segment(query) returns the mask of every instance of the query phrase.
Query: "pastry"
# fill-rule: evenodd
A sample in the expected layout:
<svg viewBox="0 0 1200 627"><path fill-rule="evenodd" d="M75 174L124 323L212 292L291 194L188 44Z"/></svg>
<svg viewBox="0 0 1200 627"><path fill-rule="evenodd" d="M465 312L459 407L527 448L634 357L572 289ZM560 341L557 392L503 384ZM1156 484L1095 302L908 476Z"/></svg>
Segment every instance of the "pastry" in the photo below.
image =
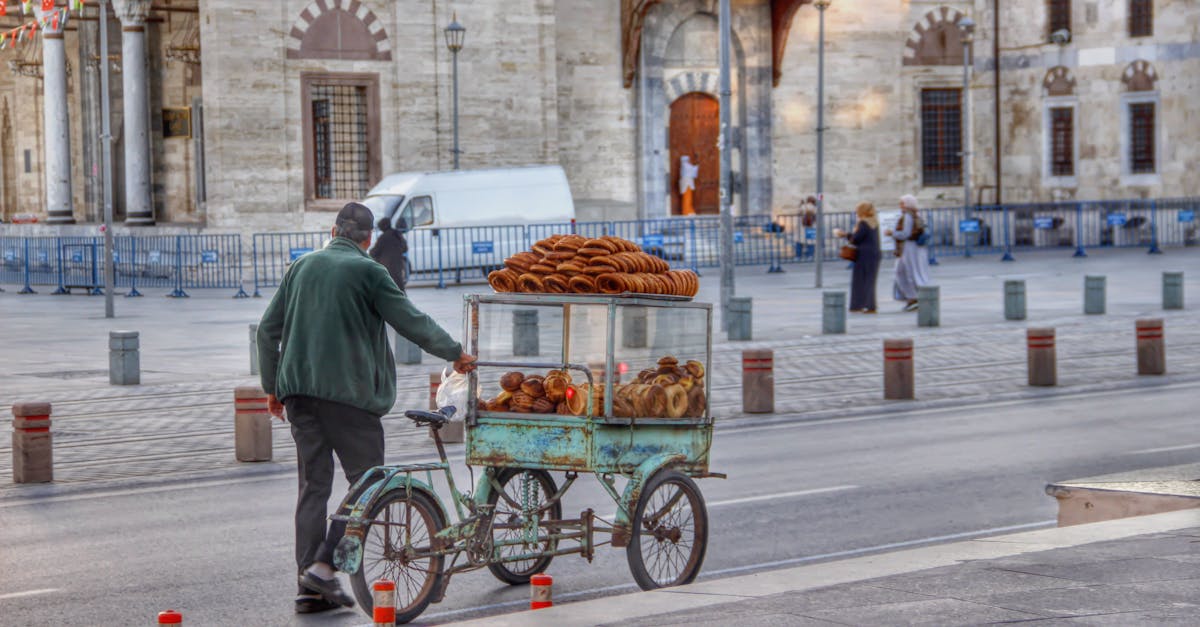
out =
<svg viewBox="0 0 1200 627"><path fill-rule="evenodd" d="M511 393L519 391L524 378L523 372L513 371L503 375L500 380L500 384L503 389Z"/></svg>
<svg viewBox="0 0 1200 627"><path fill-rule="evenodd" d="M616 268L608 264L601 264L597 265L589 265L582 270L584 274L592 276L598 276L604 274L617 272Z"/></svg>
<svg viewBox="0 0 1200 627"><path fill-rule="evenodd" d="M495 291L501 293L509 293L518 291L518 282L519 275L516 271L509 268L499 269L488 274L488 282Z"/></svg>
<svg viewBox="0 0 1200 627"><path fill-rule="evenodd" d="M547 293L565 293L570 291L567 277L560 274L551 274L543 278L543 287Z"/></svg>
<svg viewBox="0 0 1200 627"><path fill-rule="evenodd" d="M578 254L585 257L604 256L611 254L612 251L601 247L593 247L585 245L578 250Z"/></svg>
<svg viewBox="0 0 1200 627"><path fill-rule="evenodd" d="M684 366L684 367L691 376L698 380L703 378L705 374L705 368L701 362L694 360L688 360Z"/></svg>
<svg viewBox="0 0 1200 627"><path fill-rule="evenodd" d="M651 417L662 417L667 416L667 397L665 388L660 385L649 385L643 393L644 399L645 415Z"/></svg>
<svg viewBox="0 0 1200 627"><path fill-rule="evenodd" d="M520 387L521 391L534 399L545 396L544 381L543 377L534 375L525 378Z"/></svg>
<svg viewBox="0 0 1200 627"><path fill-rule="evenodd" d="M671 418L681 418L687 413L689 406L688 393L679 384L674 384L663 387L666 397L666 415Z"/></svg>
<svg viewBox="0 0 1200 627"><path fill-rule="evenodd" d="M573 254L577 253L587 239L573 234L565 236L554 244L553 248L555 252L569 252Z"/></svg>
<svg viewBox="0 0 1200 627"><path fill-rule="evenodd" d="M557 264L548 264L540 261L539 263L532 264L530 267L530 272L534 274L547 275L554 273L556 270Z"/></svg>
<svg viewBox="0 0 1200 627"><path fill-rule="evenodd" d="M690 391L696 383L696 379L690 375L684 375L679 378L677 383L683 387L685 391Z"/></svg>
<svg viewBox="0 0 1200 627"><path fill-rule="evenodd" d="M626 275L619 273L608 273L600 275L596 278L596 287L599 292L603 294L621 294L629 291L628 286L625 279Z"/></svg>
<svg viewBox="0 0 1200 627"><path fill-rule="evenodd" d="M554 412L556 405L557 404L544 397L535 399L532 407L533 413L548 414ZM685 404L685 410L686 408L686 402Z"/></svg>
<svg viewBox="0 0 1200 627"><path fill-rule="evenodd" d="M577 293L592 294L596 293L596 286L593 278L585 274L580 274L570 278L569 282L569 286L572 292Z"/></svg>
<svg viewBox="0 0 1200 627"><path fill-rule="evenodd" d="M566 394L566 404L570 414L578 416L584 415L586 409L587 397L580 386L571 385Z"/></svg>
<svg viewBox="0 0 1200 627"><path fill-rule="evenodd" d="M573 259L576 255L575 251L567 250L560 251L556 249L545 255L545 260L551 261L557 264Z"/></svg>
<svg viewBox="0 0 1200 627"><path fill-rule="evenodd" d="M556 272L558 273L564 275L568 278L582 273L585 266L584 265L574 261L567 261L556 265Z"/></svg>
<svg viewBox="0 0 1200 627"><path fill-rule="evenodd" d="M704 390L702 385L695 385L688 392L688 404L686 416L696 418L703 417L706 407L706 399Z"/></svg>
<svg viewBox="0 0 1200 627"><path fill-rule="evenodd" d="M543 382L543 386L546 398L556 403L565 400L567 390L570 385L570 381L566 375L560 371L551 371L546 377Z"/></svg>
<svg viewBox="0 0 1200 627"><path fill-rule="evenodd" d="M651 384L658 385L667 386L676 384L678 381L678 377L673 373L666 374L660 374L656 375Z"/></svg>
<svg viewBox="0 0 1200 627"><path fill-rule="evenodd" d="M554 413L561 415L571 415L568 403L565 401L560 402L556 405Z"/></svg>
<svg viewBox="0 0 1200 627"><path fill-rule="evenodd" d="M531 411L534 403L534 398L523 392L514 392L509 404L512 411L526 413Z"/></svg>
<svg viewBox="0 0 1200 627"><path fill-rule="evenodd" d="M541 276L528 272L520 275L518 280L521 291L529 293L541 293L545 290Z"/></svg>
<svg viewBox="0 0 1200 627"><path fill-rule="evenodd" d="M519 252L505 260L505 266L519 273L524 273L529 272L531 265L539 261L540 257L534 253L528 252Z"/></svg>
<svg viewBox="0 0 1200 627"><path fill-rule="evenodd" d="M679 360L675 357L670 355L666 355L661 358L657 361L657 365L661 368L662 367L673 367L679 364Z"/></svg>

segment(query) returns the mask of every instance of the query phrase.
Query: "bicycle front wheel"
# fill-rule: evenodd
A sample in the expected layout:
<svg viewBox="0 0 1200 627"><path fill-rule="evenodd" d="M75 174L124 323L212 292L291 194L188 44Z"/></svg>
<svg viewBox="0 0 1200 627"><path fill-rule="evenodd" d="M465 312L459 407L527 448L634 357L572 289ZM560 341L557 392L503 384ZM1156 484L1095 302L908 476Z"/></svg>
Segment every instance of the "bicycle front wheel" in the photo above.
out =
<svg viewBox="0 0 1200 627"><path fill-rule="evenodd" d="M443 556L434 554L432 543L433 536L447 525L442 511L430 497L422 492L397 489L384 494L370 510L371 521L364 535L362 566L350 579L359 605L370 617L373 613L373 598L371 584L381 579L395 582L396 624L407 623L420 615L431 601L441 584Z"/></svg>
<svg viewBox="0 0 1200 627"><path fill-rule="evenodd" d="M697 486L689 477L675 470L663 470L653 475L645 485L635 508L627 557L631 572L638 585L644 590L687 584L693 581L698 574L706 552L708 522L705 504Z"/></svg>

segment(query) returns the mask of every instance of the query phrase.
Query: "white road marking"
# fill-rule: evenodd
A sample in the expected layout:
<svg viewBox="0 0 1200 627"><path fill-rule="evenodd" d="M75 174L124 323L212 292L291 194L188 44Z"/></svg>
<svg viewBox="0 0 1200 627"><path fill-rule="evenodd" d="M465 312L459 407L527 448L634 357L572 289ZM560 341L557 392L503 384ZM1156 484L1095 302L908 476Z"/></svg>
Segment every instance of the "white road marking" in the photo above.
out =
<svg viewBox="0 0 1200 627"><path fill-rule="evenodd" d="M755 570L759 570L816 561L855 556L863 554L954 540L958 540L1052 526L1057 524L1056 520L1037 522L958 533L879 545L857 549L748 565L711 571L702 571L697 579L710 579L725 575ZM423 616L422 619L436 619L470 613L487 611L512 607L526 607L529 601L523 599L447 611ZM636 584L621 584L554 595L558 599L567 599L590 595L595 595L622 590L637 590Z"/></svg>
<svg viewBox="0 0 1200 627"><path fill-rule="evenodd" d="M718 501L712 501L706 502L706 509L728 505L788 498L813 495L855 489L861 487L856 485L835 486L788 492L768 494ZM605 515L596 516L601 519L612 520L615 516L616 512L611 512Z"/></svg>
<svg viewBox="0 0 1200 627"><path fill-rule="evenodd" d="M221 480L185 482L137 488L116 489L54 496L36 497L0 502L0 508L56 503L154 493L192 489L215 487L285 479L295 482L295 475L290 473L277 473L268 475Z"/></svg>
<svg viewBox="0 0 1200 627"><path fill-rule="evenodd" d="M762 495L719 501L708 502L706 506L710 508L721 506L795 497L819 494L856 489L860 487L856 485L842 485L827 487L796 491Z"/></svg>
<svg viewBox="0 0 1200 627"><path fill-rule="evenodd" d="M755 570L772 568L828 559L850 557L863 554L905 548L925 544L929 544L1011 532L1057 525L1057 519L1039 522L986 529L885 544L857 549L796 558L787 559L703 572L700 576L711 577Z"/></svg>
<svg viewBox="0 0 1200 627"><path fill-rule="evenodd" d="M27 591L3 594L0 594L0 600L3 600L20 598L59 592L60 589L39 589L35 590L31 590Z"/></svg>
<svg viewBox="0 0 1200 627"><path fill-rule="evenodd" d="M1193 449L1200 448L1200 443L1195 444L1179 445L1175 446L1156 448L1146 449L1124 453L1128 455L1149 454Z"/></svg>

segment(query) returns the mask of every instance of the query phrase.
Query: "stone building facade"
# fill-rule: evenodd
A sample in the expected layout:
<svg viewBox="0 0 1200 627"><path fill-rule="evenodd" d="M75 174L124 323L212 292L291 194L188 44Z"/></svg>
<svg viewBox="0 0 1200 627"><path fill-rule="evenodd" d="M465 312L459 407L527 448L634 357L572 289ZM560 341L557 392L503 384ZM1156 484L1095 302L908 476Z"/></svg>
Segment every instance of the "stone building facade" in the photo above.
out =
<svg viewBox="0 0 1200 627"><path fill-rule="evenodd" d="M700 166L696 208L715 211L718 57L717 0L117 0L109 25L115 198L118 220L247 232L326 228L332 211L392 171L447 169L452 163L452 67L442 30L455 16L468 30L459 58L461 162L464 169L555 162L565 167L581 220L656 217L678 214L678 157L688 153ZM962 205L962 143L969 146L973 199L977 203L1199 195L1190 171L1200 165L1200 128L1194 103L1200 96L1200 7L1190 0L892 0L885 2L832 1L825 13L825 189L830 210L848 210L861 199L890 207L901 193L915 193L926 206ZM30 213L58 222L96 223L101 217L98 9L91 3L59 25L66 63L53 59L52 28L38 29L37 41L0 50L12 71L0 74L0 216ZM815 188L817 11L809 0L733 0L732 116L735 213L792 213ZM969 88L963 93L962 17L975 20ZM66 109L65 141L47 131L60 105ZM0 32L28 23L10 4ZM45 76L65 71L65 100ZM67 176L50 172L65 147ZM961 121L970 106L969 138ZM144 51L129 45L141 33Z"/></svg>

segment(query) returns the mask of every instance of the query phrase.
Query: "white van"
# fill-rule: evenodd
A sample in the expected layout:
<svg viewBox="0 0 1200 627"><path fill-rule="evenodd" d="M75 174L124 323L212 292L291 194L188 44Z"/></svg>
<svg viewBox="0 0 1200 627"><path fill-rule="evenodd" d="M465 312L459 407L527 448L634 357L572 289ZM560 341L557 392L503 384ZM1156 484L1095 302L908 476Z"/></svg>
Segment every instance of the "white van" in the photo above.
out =
<svg viewBox="0 0 1200 627"><path fill-rule="evenodd" d="M525 226L533 224L548 225L531 235L534 242L556 230L565 230L575 218L575 210L566 176L561 166L530 166L524 167L434 172L411 172L388 175L373 188L362 202L372 210L376 222L386 216L395 228L407 228L409 274L451 269L459 280L464 269L486 270L500 266L505 258L528 247L532 242L525 239Z"/></svg>

